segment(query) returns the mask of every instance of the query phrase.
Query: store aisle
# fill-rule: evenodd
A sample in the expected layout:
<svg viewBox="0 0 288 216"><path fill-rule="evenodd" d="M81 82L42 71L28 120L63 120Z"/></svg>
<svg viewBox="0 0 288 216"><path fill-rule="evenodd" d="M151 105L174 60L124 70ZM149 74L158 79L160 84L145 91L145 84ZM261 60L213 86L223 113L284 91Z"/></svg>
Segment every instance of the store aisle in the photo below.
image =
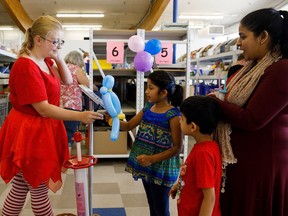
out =
<svg viewBox="0 0 288 216"><path fill-rule="evenodd" d="M97 164L93 167L93 208L106 208L111 208L110 210L114 212L107 215L112 216L123 216L123 207L126 213L126 216L149 216L149 211L145 193L141 181L134 181L129 173L124 172L125 163L127 159L99 159ZM76 206L74 178L74 174L73 170L68 170L67 174L63 174L63 187L55 194L49 191L49 194L55 215L63 213L72 213L76 215ZM9 189L10 185L7 185L0 179L0 208L2 208L4 200ZM28 198L21 216L31 216L33 215L30 204L30 199L28 194ZM176 200L171 199L170 202L171 216L177 216L176 204ZM99 214L105 216L105 214Z"/></svg>

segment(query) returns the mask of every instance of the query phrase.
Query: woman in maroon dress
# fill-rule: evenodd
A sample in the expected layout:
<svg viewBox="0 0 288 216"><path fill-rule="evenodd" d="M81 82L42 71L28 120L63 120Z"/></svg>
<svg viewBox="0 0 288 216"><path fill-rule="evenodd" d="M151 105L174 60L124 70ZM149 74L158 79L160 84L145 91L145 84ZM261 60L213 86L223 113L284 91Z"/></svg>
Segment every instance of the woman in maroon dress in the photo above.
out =
<svg viewBox="0 0 288 216"><path fill-rule="evenodd" d="M226 171L224 179L220 203L223 216L288 216L288 89L288 11L277 11L271 8L255 11L247 15L241 20L239 28L239 38L237 44L243 52L245 59L249 61L231 80L227 86L228 91L223 101L219 101L226 116L226 124L224 121L217 129L217 136L222 152L223 165Z"/></svg>
<svg viewBox="0 0 288 216"><path fill-rule="evenodd" d="M13 179L12 183L12 187L5 201L3 208L2 215L7 216L19 215L24 205L27 193L30 191L32 208L35 215L45 215L49 216L53 214L48 196L48 188L55 192L60 188L62 183L61 176L61 170L63 163L67 160L69 156L66 131L62 120L70 120L81 121L86 124L91 123L96 119L102 119L102 115L97 113L88 111L82 112L66 110L59 107L60 97L60 82L63 84L68 84L72 82L72 77L64 61L59 55L59 50L64 43L62 27L59 21L49 16L41 16L33 22L32 27L27 30L25 40L22 45L18 59L14 64L9 77L10 95L10 100L13 107L6 119L0 131L0 175L7 184Z"/></svg>

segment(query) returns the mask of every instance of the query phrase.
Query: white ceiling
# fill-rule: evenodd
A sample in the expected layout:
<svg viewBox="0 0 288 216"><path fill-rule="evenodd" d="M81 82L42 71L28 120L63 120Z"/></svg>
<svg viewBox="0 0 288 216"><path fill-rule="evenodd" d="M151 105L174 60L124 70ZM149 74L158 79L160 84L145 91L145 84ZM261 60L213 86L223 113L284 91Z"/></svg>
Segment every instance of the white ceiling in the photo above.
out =
<svg viewBox="0 0 288 216"><path fill-rule="evenodd" d="M100 12L105 14L105 18L95 18L91 19L85 18L79 18L75 19L67 18L61 18L62 24L101 24L104 29L128 29L138 24L147 13L150 3L155 0L36 0L19 0L28 14L34 21L38 16L47 14L53 16L57 13L61 12L72 13L91 13ZM278 9L288 3L288 0L205 0L195 1L191 0L178 0L178 15L221 15L225 18L221 20L190 20L191 24L200 25L209 25L213 24L220 25L227 27L239 22L244 15L254 10L266 7L274 7ZM171 0L155 27L159 27L163 22L168 23L173 23L173 0ZM0 3L0 26L7 25L15 25ZM179 18L177 22L187 22L187 20L181 20Z"/></svg>
<svg viewBox="0 0 288 216"><path fill-rule="evenodd" d="M223 25L227 27L239 22L246 14L254 10L267 7L272 7L279 8L284 5L288 4L288 0L225 0L201 0L197 1L189 0L178 0L179 4L178 9L178 15L220 15L225 17L221 20L195 20L189 21L195 25ZM170 3L166 9L158 23L158 25L165 21L165 20L172 21L171 17L173 13L173 1L171 0ZM188 21L178 19L179 22Z"/></svg>

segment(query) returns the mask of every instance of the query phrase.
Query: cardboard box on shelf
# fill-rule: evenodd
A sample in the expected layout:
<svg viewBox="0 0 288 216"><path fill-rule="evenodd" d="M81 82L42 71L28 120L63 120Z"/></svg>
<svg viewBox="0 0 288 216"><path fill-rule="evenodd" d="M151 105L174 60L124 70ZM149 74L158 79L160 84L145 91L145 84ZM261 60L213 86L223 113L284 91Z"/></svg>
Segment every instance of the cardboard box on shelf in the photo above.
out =
<svg viewBox="0 0 288 216"><path fill-rule="evenodd" d="M189 86L189 96L194 96L195 94L194 89L195 91L195 89L194 85L190 85L192 86ZM183 90L183 97L186 98L186 85L182 86Z"/></svg>
<svg viewBox="0 0 288 216"><path fill-rule="evenodd" d="M127 154L127 132L125 131L119 131L119 136L117 140L115 141L111 141L110 136L110 131L94 131L93 135L94 145L94 154Z"/></svg>

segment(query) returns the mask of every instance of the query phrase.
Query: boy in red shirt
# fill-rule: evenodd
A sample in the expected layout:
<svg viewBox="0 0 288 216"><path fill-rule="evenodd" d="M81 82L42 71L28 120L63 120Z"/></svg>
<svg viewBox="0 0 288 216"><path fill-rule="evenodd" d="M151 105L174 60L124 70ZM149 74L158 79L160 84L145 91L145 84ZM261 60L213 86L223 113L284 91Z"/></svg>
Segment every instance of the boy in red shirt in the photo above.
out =
<svg viewBox="0 0 288 216"><path fill-rule="evenodd" d="M219 201L220 190L222 171L220 150L218 145L212 138L212 134L221 118L221 111L219 106L215 99L205 96L191 96L183 101L180 107L181 115L181 129L184 135L188 135L193 136L196 142L185 162L181 167L179 178L177 183L172 188L170 192L171 197L174 199L177 193L179 196L177 201L178 215L181 216L197 216L202 215L217 216L221 215Z"/></svg>

